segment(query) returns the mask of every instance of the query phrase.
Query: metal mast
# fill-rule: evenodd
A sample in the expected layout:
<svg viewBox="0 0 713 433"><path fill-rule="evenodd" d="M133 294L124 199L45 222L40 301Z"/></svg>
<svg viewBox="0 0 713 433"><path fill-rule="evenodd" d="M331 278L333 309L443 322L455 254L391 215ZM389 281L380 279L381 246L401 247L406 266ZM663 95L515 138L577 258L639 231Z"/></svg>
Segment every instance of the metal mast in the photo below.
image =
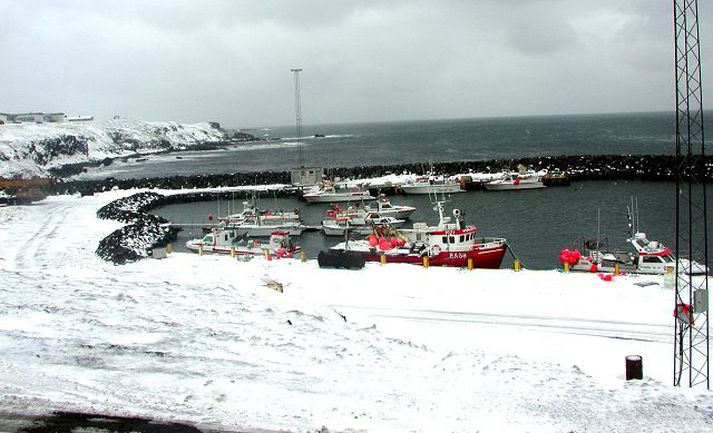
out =
<svg viewBox="0 0 713 433"><path fill-rule="evenodd" d="M300 68L295 68L290 71L294 73L295 91L295 101L296 123L296 132L299 143L299 161L300 167L304 167L303 153L302 132L302 122L301 103L300 82L299 73L303 70Z"/></svg>
<svg viewBox="0 0 713 433"><path fill-rule="evenodd" d="M705 154L703 123L701 70L699 36L698 9L697 0L674 0L675 73L676 87L676 256L688 258L688 262L676 261L675 306L674 372L674 386L686 385L690 387L702 384L710 389L709 370L708 278L691 274L706 272L708 266L706 185L702 168ZM693 263L694 259L707 267L698 266Z"/></svg>

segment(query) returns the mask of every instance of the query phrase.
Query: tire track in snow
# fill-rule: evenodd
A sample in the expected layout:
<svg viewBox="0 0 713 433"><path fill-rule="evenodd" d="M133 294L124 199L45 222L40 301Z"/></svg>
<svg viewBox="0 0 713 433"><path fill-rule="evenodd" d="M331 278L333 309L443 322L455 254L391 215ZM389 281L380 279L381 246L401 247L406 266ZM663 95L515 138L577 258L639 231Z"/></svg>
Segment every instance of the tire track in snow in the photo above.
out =
<svg viewBox="0 0 713 433"><path fill-rule="evenodd" d="M29 269L36 269L39 262L41 268L47 267L46 260L49 242L57 231L66 221L68 210L75 206L67 204L62 205L57 205L50 209L41 222L41 224L31 236L17 250L13 263L16 269L28 270Z"/></svg>
<svg viewBox="0 0 713 433"><path fill-rule="evenodd" d="M340 305L339 308L359 309L363 311L371 311L370 316L389 319L400 319L425 322L442 323L456 323L491 326L509 326L533 329L559 333L659 343L669 343L671 334L670 326L662 324L565 317L525 315L510 315L489 313L444 311L434 310L400 310Z"/></svg>

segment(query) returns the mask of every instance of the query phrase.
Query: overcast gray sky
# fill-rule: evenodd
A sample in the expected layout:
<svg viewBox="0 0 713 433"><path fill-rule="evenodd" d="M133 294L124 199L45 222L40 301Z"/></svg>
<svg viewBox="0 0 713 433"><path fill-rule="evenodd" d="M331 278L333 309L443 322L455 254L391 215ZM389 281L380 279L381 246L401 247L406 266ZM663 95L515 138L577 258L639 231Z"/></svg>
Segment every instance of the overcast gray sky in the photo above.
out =
<svg viewBox="0 0 713 433"><path fill-rule="evenodd" d="M0 112L37 111L63 111L69 114L90 114L102 120L117 114L143 120L217 121L226 126L288 125L294 122L294 86L291 68L302 67L302 105L304 124L421 119L670 110L674 109L672 4L671 0L558 0L344 1L295 0L205 1L62 1L0 0ZM707 27L713 26L713 14L708 6L701 9L704 73L713 67L705 39Z"/></svg>

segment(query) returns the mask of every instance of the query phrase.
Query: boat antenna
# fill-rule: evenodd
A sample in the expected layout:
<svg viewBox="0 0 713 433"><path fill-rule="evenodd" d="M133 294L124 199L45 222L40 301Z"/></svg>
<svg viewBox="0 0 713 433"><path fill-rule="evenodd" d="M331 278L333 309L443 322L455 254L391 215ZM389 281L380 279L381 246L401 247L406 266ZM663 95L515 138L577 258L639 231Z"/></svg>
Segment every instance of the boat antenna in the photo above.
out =
<svg viewBox="0 0 713 433"><path fill-rule="evenodd" d="M296 124L296 132L299 145L299 160L300 168L304 167L303 149L302 130L301 96L300 81L299 74L302 70L302 68L294 68L290 70L294 73L295 93L295 102Z"/></svg>
<svg viewBox="0 0 713 433"><path fill-rule="evenodd" d="M630 200L630 204L627 208L627 214L629 222L628 224L631 230L631 238L633 239L638 232L639 226L638 201L635 196L631 196Z"/></svg>
<svg viewBox="0 0 713 433"><path fill-rule="evenodd" d="M597 250L601 250L600 241L600 208L598 208L597 213L597 241L596 246Z"/></svg>
<svg viewBox="0 0 713 433"><path fill-rule="evenodd" d="M638 198L637 196L633 196L634 209L634 213L636 221L636 232L638 233L640 230L640 219L639 221L640 216L638 206Z"/></svg>

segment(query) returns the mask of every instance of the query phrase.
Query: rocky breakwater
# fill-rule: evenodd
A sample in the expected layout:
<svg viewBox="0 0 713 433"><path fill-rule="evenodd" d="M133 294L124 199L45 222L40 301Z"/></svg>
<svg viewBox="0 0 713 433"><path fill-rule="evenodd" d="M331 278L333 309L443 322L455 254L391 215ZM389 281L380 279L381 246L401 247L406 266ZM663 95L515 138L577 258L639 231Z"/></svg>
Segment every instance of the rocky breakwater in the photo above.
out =
<svg viewBox="0 0 713 433"><path fill-rule="evenodd" d="M110 178L99 180L69 181L57 183L54 187L52 192L56 194L73 194L90 195L96 192L108 191L114 189L169 189L173 190L203 188L236 187L248 187L264 185L272 185L276 187L269 189L270 196L284 197L294 195L294 189L289 187L290 177L289 172L269 172L249 173L211 174L188 176L174 176L155 178L122 179ZM228 198L241 192L224 192L222 198ZM194 193L200 197L205 195L201 193ZM266 188L257 187L262 191ZM188 190L185 194L192 194Z"/></svg>
<svg viewBox="0 0 713 433"><path fill-rule="evenodd" d="M127 225L115 231L100 241L96 254L105 260L118 264L123 264L136 261L149 256L152 249L156 247L163 246L175 238L175 230L168 225L168 221L164 218L146 213L146 211L160 204L165 196L150 192L143 192L111 202L97 211L97 217L103 219L111 219L127 223Z"/></svg>
<svg viewBox="0 0 713 433"><path fill-rule="evenodd" d="M471 172L498 172L505 168L515 170L519 164L538 170L544 169L566 173L573 180L605 180L609 179L626 180L675 180L678 165L674 155L561 155L514 159L497 159L474 161L461 161L426 164L411 164L333 168L328 171L329 177L356 178L382 177L385 173L409 173L424 174L431 169L435 174L451 175ZM713 181L713 157L707 156L696 161L695 168L690 171L697 179L708 182Z"/></svg>
<svg viewBox="0 0 713 433"><path fill-rule="evenodd" d="M365 179L384 176L389 173L410 173L423 174L432 168L435 174L454 175L471 172L497 172L505 168L515 169L520 164L539 170L544 169L566 173L571 180L629 180L674 181L676 177L678 164L674 155L579 155L573 156L563 155L516 159L498 159L475 161L462 161L435 163L431 165L417 164L341 167L326 170L326 177L333 178ZM269 192L270 196L287 196L296 194L295 189L287 187L290 181L290 172L273 172L269 171L225 174L205 174L190 176L176 176L156 178L124 179L109 178L102 180L61 182L53 186L53 193L70 193L90 194L115 188L124 189L139 188L182 189L244 186L277 185ZM689 173L701 181L708 182L713 181L713 157L698 158L695 167Z"/></svg>

